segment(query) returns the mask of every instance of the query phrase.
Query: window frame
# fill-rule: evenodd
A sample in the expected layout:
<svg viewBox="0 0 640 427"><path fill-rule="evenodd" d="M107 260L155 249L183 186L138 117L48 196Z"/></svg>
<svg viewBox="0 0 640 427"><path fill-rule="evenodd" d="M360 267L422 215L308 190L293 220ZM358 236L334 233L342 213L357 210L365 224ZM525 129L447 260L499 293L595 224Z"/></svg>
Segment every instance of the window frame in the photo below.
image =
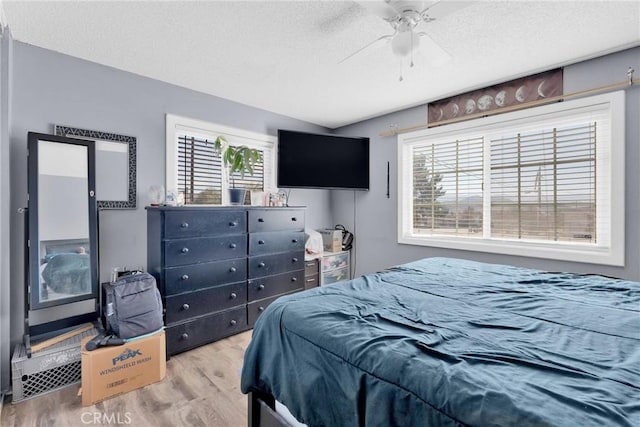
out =
<svg viewBox="0 0 640 427"><path fill-rule="evenodd" d="M619 266L624 266L625 234L625 95L624 91L610 93L558 103L427 129L420 130L398 135L397 142L398 175L397 238L398 243L405 244L539 258ZM485 195L490 194L491 155L490 146L491 137L504 128L517 126L524 131L549 122L555 124L565 118L587 111L603 111L608 120L609 152L597 155L596 164L602 162L602 155L609 158L609 172L606 177L610 191L603 196L610 220L609 224L597 223L598 230L606 229L610 239L609 243L592 245L564 242L549 242L499 239L488 237L487 230L491 226L490 219L491 199ZM440 235L418 235L412 232L412 188L411 147L427 139L466 138L484 135L484 146L483 237L446 236Z"/></svg>
<svg viewBox="0 0 640 427"><path fill-rule="evenodd" d="M233 145L246 145L252 148L271 151L271 161L264 163L265 178L264 183L265 191L276 188L276 182L277 137L273 136L219 124L167 113L166 117L165 152L166 166L165 171L166 175L165 182L167 191L175 191L178 187L178 146L177 139L178 133L188 133L198 136L213 139L220 135L224 135L229 143ZM219 206L228 204L228 190L229 186L228 177L222 173L222 205L209 205L210 206ZM199 204L190 204L189 206L207 206Z"/></svg>

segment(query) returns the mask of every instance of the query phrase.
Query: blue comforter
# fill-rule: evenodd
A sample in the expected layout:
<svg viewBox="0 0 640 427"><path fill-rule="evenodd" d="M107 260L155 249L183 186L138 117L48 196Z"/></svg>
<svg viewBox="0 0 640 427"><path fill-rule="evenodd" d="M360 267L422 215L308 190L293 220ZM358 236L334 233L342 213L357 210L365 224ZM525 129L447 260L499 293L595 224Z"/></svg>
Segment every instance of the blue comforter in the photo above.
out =
<svg viewBox="0 0 640 427"><path fill-rule="evenodd" d="M280 298L263 313L254 327L253 338L245 354L241 385L242 392L265 391L286 405L295 417L311 426L438 426L459 425L492 426L640 426L640 283L600 277L548 272L444 258L429 258L352 280Z"/></svg>

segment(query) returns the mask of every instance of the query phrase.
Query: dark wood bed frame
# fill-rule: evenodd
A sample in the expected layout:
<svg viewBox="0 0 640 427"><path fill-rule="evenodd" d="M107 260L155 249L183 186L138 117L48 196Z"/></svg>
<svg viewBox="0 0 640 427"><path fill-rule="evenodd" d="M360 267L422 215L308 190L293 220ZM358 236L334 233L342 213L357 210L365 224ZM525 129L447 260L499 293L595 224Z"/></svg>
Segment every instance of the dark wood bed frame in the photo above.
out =
<svg viewBox="0 0 640 427"><path fill-rule="evenodd" d="M266 393L250 392L248 395L248 427L289 427L290 425L281 415L276 412L275 405L275 398L271 395Z"/></svg>

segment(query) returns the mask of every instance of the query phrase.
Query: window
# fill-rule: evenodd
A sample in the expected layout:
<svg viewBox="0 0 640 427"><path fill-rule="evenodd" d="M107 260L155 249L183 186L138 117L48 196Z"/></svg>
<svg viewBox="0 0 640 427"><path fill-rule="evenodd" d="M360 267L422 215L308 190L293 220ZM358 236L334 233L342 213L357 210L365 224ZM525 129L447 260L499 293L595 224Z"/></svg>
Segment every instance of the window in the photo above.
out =
<svg viewBox="0 0 640 427"><path fill-rule="evenodd" d="M198 204L217 205L226 203L228 180L224 173L220 154L215 151L214 142L218 136L223 135L231 145L245 145L259 150L262 154L262 161L254 167L253 175L234 173L230 178L234 186L252 190L263 191L270 188L275 188L275 154L275 137L255 133L234 128L167 114L166 120L167 174L167 189L182 193L186 204L196 205Z"/></svg>
<svg viewBox="0 0 640 427"><path fill-rule="evenodd" d="M491 177L491 233L492 237L556 241L597 243L597 233L595 221L597 208L596 197L596 121L585 121L569 125L502 136L490 141Z"/></svg>
<svg viewBox="0 0 640 427"><path fill-rule="evenodd" d="M398 137L399 179L399 209L398 242L402 243L615 265L624 265L624 92L609 94L549 105L518 112L404 134Z"/></svg>
<svg viewBox="0 0 640 427"><path fill-rule="evenodd" d="M413 164L413 232L417 234L464 235L470 237L482 237L482 197L477 195L482 194L483 163L483 138L471 138L469 139L443 140L437 143L428 143L416 145L412 150Z"/></svg>

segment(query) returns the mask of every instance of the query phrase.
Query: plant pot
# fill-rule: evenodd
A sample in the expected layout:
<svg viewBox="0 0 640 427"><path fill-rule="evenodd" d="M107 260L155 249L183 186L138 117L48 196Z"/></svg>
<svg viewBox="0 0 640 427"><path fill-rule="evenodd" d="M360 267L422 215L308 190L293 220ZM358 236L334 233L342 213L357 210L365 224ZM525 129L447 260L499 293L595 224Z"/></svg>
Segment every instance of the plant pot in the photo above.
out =
<svg viewBox="0 0 640 427"><path fill-rule="evenodd" d="M246 193L246 189L233 188L229 188L229 201L231 205L243 205L244 203Z"/></svg>

